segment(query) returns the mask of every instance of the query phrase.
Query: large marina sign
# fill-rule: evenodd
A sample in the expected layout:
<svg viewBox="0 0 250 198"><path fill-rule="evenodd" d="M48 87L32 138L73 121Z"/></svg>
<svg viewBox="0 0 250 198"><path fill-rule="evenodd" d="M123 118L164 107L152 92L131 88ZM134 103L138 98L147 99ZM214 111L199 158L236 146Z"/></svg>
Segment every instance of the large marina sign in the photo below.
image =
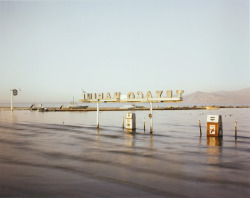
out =
<svg viewBox="0 0 250 198"><path fill-rule="evenodd" d="M137 93L131 92L127 93L127 95L121 95L121 92L115 92L112 96L109 92L105 94L103 93L84 93L83 95L83 99L79 100L83 103L88 103L109 102L113 102L128 103L126 102L132 103L139 102L143 103L154 102L179 102L183 101L182 95L184 92L184 90L176 90L176 94L174 96L172 90L168 90L165 92L161 91L157 91L155 92L155 96L154 98L151 92L152 91L147 91L146 95L144 97L144 95L141 91L135 92Z"/></svg>

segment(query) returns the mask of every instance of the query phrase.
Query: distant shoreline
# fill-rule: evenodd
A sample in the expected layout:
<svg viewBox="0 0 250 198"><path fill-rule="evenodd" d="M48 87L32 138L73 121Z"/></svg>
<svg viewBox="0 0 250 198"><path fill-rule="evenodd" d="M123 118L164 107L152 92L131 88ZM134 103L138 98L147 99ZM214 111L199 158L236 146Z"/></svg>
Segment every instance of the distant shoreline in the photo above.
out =
<svg viewBox="0 0 250 198"><path fill-rule="evenodd" d="M223 108L250 108L250 106L235 106L237 107L231 106L199 106L187 107L183 106L185 107L154 107L153 110L215 110ZM60 112L67 111L95 111L97 110L96 107L89 107L85 109L78 108L62 107L64 108L56 107L50 107L36 108L31 109L30 107L14 107L14 110L22 110L41 111L51 111L55 112L56 111ZM144 110L149 111L150 109L151 108L143 107L129 108L109 107L100 107L99 111L146 111ZM0 107L0 110L10 110L10 107Z"/></svg>

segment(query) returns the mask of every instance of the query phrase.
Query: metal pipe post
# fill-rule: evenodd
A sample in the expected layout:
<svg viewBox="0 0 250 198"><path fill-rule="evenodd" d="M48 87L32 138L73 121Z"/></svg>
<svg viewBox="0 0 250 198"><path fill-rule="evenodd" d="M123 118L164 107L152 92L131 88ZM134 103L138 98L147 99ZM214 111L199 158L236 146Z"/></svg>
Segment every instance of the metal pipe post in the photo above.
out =
<svg viewBox="0 0 250 198"><path fill-rule="evenodd" d="M153 131L153 117L152 119L153 115L152 112L153 114L153 106L151 101L150 103L150 117L149 115L150 119L150 133L154 132Z"/></svg>
<svg viewBox="0 0 250 198"><path fill-rule="evenodd" d="M99 100L97 103L97 128L99 128Z"/></svg>
<svg viewBox="0 0 250 198"><path fill-rule="evenodd" d="M235 138L237 138L237 121L235 121Z"/></svg>
<svg viewBox="0 0 250 198"><path fill-rule="evenodd" d="M13 111L13 91L11 90L10 89L11 93L11 111Z"/></svg>
<svg viewBox="0 0 250 198"><path fill-rule="evenodd" d="M200 136L202 136L202 133L200 121L199 119L199 124L200 132Z"/></svg>
<svg viewBox="0 0 250 198"><path fill-rule="evenodd" d="M144 118L144 133L145 131L145 116Z"/></svg>

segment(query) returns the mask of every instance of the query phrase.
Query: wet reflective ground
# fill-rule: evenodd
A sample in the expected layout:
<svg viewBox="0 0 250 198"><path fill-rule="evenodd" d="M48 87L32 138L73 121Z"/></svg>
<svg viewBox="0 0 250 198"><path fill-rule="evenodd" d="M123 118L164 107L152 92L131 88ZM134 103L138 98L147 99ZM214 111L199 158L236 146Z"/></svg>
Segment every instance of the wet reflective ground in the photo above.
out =
<svg viewBox="0 0 250 198"><path fill-rule="evenodd" d="M219 109L221 110L159 111L153 111L154 126L152 135L149 134L148 111L136 111L137 123L136 133L129 133L122 129L122 118L127 112L100 112L100 129L96 130L96 112L46 112L14 111L11 115L10 111L0 110L0 197L210 197L250 197L250 109ZM224 134L223 138L206 138L206 118L208 114L222 114ZM238 136L235 140L234 125L236 120L238 124ZM202 131L201 139L198 124L201 119ZM143 120L146 116L146 133L143 129Z"/></svg>

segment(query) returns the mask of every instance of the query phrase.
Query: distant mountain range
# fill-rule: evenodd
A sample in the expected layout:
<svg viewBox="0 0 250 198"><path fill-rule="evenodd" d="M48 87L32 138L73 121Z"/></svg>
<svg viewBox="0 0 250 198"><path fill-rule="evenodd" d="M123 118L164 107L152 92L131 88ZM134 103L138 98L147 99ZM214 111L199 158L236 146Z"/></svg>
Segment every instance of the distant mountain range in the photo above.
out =
<svg viewBox="0 0 250 198"><path fill-rule="evenodd" d="M183 101L184 103L199 104L203 103L208 104L230 104L234 103L243 104L250 104L250 87L248 88L247 88L235 91L228 91L208 92L202 92L198 91L188 95L183 95Z"/></svg>

